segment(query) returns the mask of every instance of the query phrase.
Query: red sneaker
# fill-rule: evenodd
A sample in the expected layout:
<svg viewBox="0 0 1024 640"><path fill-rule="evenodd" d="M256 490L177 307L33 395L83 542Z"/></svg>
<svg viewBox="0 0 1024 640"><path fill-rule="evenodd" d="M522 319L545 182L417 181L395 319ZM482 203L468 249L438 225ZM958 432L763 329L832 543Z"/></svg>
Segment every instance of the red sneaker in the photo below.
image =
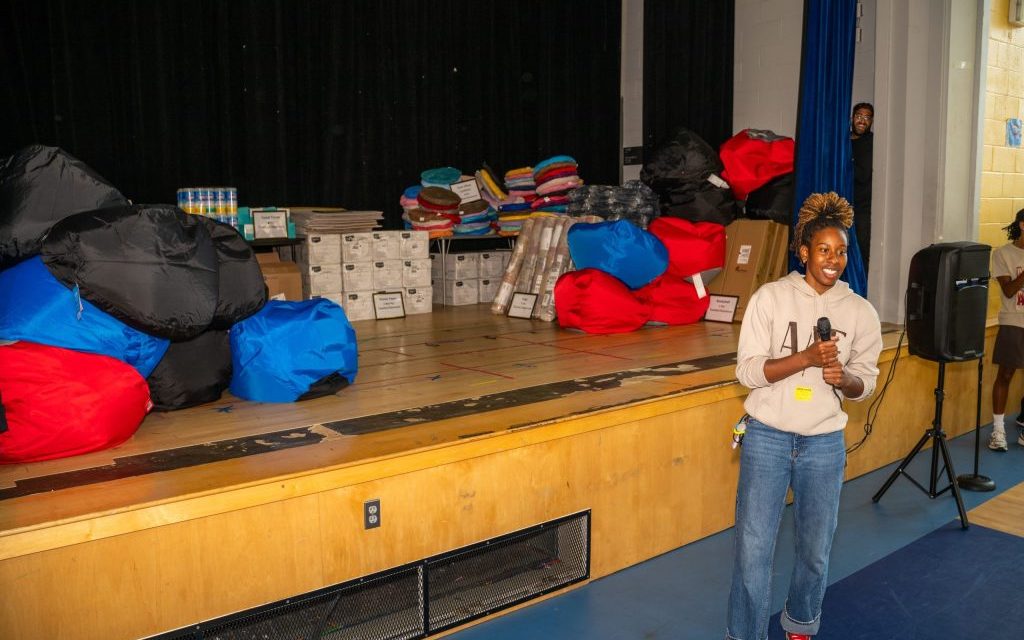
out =
<svg viewBox="0 0 1024 640"><path fill-rule="evenodd" d="M786 636L787 640L812 640L812 636L803 634L794 634L786 631Z"/></svg>

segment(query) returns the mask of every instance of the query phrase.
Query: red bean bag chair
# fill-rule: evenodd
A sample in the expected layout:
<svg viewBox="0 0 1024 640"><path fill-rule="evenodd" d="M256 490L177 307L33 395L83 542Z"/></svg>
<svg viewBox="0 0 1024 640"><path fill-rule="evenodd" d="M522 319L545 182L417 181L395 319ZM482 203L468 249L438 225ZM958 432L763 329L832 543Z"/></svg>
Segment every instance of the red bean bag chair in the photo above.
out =
<svg viewBox="0 0 1024 640"><path fill-rule="evenodd" d="M669 255L669 264L665 274L681 279L690 277L697 273L707 276L718 272L724 267L726 247L726 234L724 226L711 222L693 222L680 218L663 217L654 219L647 229L667 247ZM710 277L705 277L704 285L708 284Z"/></svg>
<svg viewBox="0 0 1024 640"><path fill-rule="evenodd" d="M0 435L0 463L20 463L65 457L108 448L122 443L134 434L151 406L147 383L133 367L115 358L21 341L0 346L0 400L6 428Z"/></svg>
<svg viewBox="0 0 1024 640"><path fill-rule="evenodd" d="M561 327L576 329L595 334L606 334L628 332L641 328L651 317L651 304L645 295L630 290L622 281L602 271L590 268L564 273L556 283L554 291L557 318Z"/></svg>
<svg viewBox="0 0 1024 640"><path fill-rule="evenodd" d="M764 130L745 129L723 143L720 149L720 158L725 168L721 175L729 184L737 200L747 200L749 194L774 178L793 171L794 165L795 141L791 138L777 135L773 132Z"/></svg>
<svg viewBox="0 0 1024 640"><path fill-rule="evenodd" d="M706 293L703 297L698 297L698 293L695 287L691 282L666 274L643 288L635 292L645 296L650 300L652 309L650 320L654 322L676 325L690 324L702 319L709 306L710 298Z"/></svg>

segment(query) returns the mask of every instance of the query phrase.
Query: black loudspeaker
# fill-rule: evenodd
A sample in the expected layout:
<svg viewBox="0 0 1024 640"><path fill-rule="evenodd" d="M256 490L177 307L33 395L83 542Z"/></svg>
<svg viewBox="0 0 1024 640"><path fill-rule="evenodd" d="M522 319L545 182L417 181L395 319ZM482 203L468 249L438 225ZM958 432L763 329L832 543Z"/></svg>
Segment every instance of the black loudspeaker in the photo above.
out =
<svg viewBox="0 0 1024 640"><path fill-rule="evenodd" d="M910 354L934 361L961 361L983 357L988 294L990 246L971 242L934 244L916 253L911 260L907 296L907 320L906 327Z"/></svg>

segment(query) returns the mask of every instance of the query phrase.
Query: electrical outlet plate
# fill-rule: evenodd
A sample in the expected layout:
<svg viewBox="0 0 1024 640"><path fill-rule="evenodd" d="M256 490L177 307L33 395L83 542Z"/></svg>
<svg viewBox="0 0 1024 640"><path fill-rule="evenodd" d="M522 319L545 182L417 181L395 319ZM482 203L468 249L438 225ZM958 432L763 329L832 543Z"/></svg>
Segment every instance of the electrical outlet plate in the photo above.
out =
<svg viewBox="0 0 1024 640"><path fill-rule="evenodd" d="M381 518L380 499L372 499L364 501L363 509L364 529L370 529L379 527L381 522Z"/></svg>

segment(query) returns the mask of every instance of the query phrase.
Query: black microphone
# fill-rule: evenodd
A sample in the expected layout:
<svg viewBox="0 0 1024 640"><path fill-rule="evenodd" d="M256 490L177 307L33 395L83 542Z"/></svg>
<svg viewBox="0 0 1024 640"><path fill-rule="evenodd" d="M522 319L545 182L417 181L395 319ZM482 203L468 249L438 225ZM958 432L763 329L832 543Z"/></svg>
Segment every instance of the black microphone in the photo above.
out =
<svg viewBox="0 0 1024 640"><path fill-rule="evenodd" d="M817 321L816 328L819 337L821 341L827 341L831 339L831 325L829 319L826 317L820 317Z"/></svg>

